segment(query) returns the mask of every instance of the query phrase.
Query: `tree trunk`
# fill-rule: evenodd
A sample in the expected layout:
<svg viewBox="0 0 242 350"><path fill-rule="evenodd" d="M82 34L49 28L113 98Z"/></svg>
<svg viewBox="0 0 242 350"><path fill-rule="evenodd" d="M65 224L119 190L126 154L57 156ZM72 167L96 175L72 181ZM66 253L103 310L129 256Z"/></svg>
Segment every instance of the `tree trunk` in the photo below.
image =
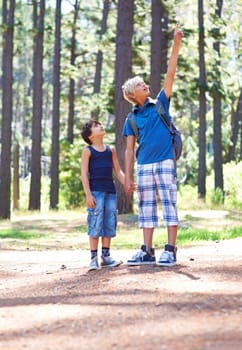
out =
<svg viewBox="0 0 242 350"><path fill-rule="evenodd" d="M34 38L34 46L33 69L33 109L32 132L32 139L31 162L31 182L30 187L29 210L40 210L41 202L41 137L42 103L42 85L43 79L42 75L43 71L43 46L44 26L45 4L45 0L38 1L33 1L33 19L35 35Z"/></svg>
<svg viewBox="0 0 242 350"><path fill-rule="evenodd" d="M162 1L158 0L152 0L152 18L151 41L151 73L150 82L151 96L156 96L160 90L161 86L161 76L163 79L167 69L167 64L168 42L169 37L168 34L168 17L167 10L165 6Z"/></svg>
<svg viewBox="0 0 242 350"><path fill-rule="evenodd" d="M198 186L198 194L199 198L205 199L206 195L206 98L205 94L206 88L206 79L205 56L204 52L205 40L204 26L203 15L204 15L203 0L198 0L198 10L199 32L199 163Z"/></svg>
<svg viewBox="0 0 242 350"><path fill-rule="evenodd" d="M129 103L123 100L122 91L122 86L125 80L131 77L132 63L132 43L131 43L133 31L133 24L134 2L133 0L120 0L118 4L117 39L116 44L116 55L115 78L115 131L117 152L121 167L124 169L124 157L126 142L125 137L122 137L122 130L125 118L131 107ZM122 185L116 180L116 184L118 199L118 211L120 214L125 213L132 212L132 196L126 196Z"/></svg>
<svg viewBox="0 0 242 350"><path fill-rule="evenodd" d="M11 173L11 141L12 133L11 129L12 119L12 101L13 93L12 89L13 79L13 45L14 23L15 0L2 0L2 29L3 33L2 42L3 47L2 52L2 115L1 138L1 148L0 171L0 218L5 219L9 219L11 215Z"/></svg>
<svg viewBox="0 0 242 350"><path fill-rule="evenodd" d="M242 88L241 88L238 102L237 107L235 112L232 111L231 124L232 131L231 140L231 145L229 148L229 152L227 161L233 161L238 160L238 161L242 159L242 151L241 147L242 141L240 143L238 149L240 149L240 152L237 158L236 153L235 151L239 137L239 133L241 135L240 140L242 139Z"/></svg>
<svg viewBox="0 0 242 350"><path fill-rule="evenodd" d="M103 54L101 50L99 49L97 54L96 63L96 68L94 82L94 88L93 93L98 93L100 92L101 84L101 74L102 70ZM107 21L110 5L110 0L104 0L103 3L103 13L101 26L100 37L100 41L105 33L107 28Z"/></svg>
<svg viewBox="0 0 242 350"><path fill-rule="evenodd" d="M74 125L74 121L75 99L75 80L72 78L70 78L69 85L69 94L68 98L69 104L68 112L67 139L70 144L73 144L74 138L74 131L73 133ZM76 36L77 24L76 26L80 6L80 2L77 0L75 1L74 10L74 15L72 27L71 49L71 53L70 62L71 66L75 67L76 53Z"/></svg>
<svg viewBox="0 0 242 350"><path fill-rule="evenodd" d="M216 85L217 87L216 91L214 91L213 100L213 112L214 116L213 133L214 160L214 173L215 177L214 182L214 187L215 191L218 187L222 192L224 191L223 176L223 170L222 147L222 130L221 123L222 119L221 106L221 95L219 92L221 85L221 77L220 70L221 66L220 55L220 44L219 39L215 42L213 46L216 53L216 57L218 57L216 61L216 65L214 68L216 73L217 79ZM221 0L216 0L216 7L215 14L216 18L221 18L221 16L223 1ZM219 35L219 29L217 29L218 33Z"/></svg>
<svg viewBox="0 0 242 350"><path fill-rule="evenodd" d="M19 209L19 144L17 144L14 146L13 155L13 209Z"/></svg>
<svg viewBox="0 0 242 350"><path fill-rule="evenodd" d="M50 198L50 209L57 209L59 201L59 139L60 127L59 123L60 119L60 64L61 40L61 0L56 0L55 25L55 39L54 58L53 81L53 103L52 126L52 134L51 157L51 175Z"/></svg>

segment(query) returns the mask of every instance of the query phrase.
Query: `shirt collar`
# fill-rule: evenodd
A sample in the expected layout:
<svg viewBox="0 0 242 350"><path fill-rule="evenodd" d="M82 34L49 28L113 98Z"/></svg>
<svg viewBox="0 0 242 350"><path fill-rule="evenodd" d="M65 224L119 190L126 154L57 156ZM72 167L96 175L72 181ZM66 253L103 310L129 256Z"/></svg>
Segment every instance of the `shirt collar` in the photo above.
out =
<svg viewBox="0 0 242 350"><path fill-rule="evenodd" d="M156 104L156 100L149 97L148 97L143 107L142 108L147 106L151 104L154 105ZM133 112L137 113L139 109L141 109L138 105L134 105L133 108Z"/></svg>

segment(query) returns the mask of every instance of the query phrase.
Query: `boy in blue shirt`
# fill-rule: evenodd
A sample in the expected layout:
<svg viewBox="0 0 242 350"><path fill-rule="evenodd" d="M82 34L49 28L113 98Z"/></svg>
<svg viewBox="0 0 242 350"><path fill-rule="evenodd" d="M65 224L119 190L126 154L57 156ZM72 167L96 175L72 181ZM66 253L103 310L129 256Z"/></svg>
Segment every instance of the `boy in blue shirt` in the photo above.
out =
<svg viewBox="0 0 242 350"><path fill-rule="evenodd" d="M157 264L160 266L173 266L176 262L176 241L178 228L177 199L176 171L171 134L160 117L155 107L156 101L150 98L150 91L148 86L141 77L135 77L126 81L122 87L124 98L133 105L133 111L135 115L137 130L138 128L139 144L136 152L137 166L137 190L139 202L139 227L143 229L143 244L140 249L127 263L131 265L153 264L156 262L153 245L153 238L154 228L158 226L157 203L157 193L159 196L163 211L163 223L167 226L168 236L168 241L162 254ZM157 98L162 104L168 118L171 118L169 113L170 99L172 93L172 89L178 58L180 44L184 33L180 29L177 23L174 33L174 38L172 50L164 83L162 90L158 94ZM123 136L127 137L125 156L125 189L126 193L131 193L135 187L133 179L133 173L135 154L135 134L127 118L126 118L123 129Z"/></svg>
<svg viewBox="0 0 242 350"><path fill-rule="evenodd" d="M83 187L86 197L88 216L87 218L89 239L91 255L91 261L89 267L90 270L95 270L99 268L98 257L98 249L99 237L101 237L102 246L101 267L117 267L122 262L116 261L110 257L110 250L111 238L116 237L117 214L116 192L113 177L113 169L118 180L124 185L124 174L120 167L117 155L116 150L108 145L104 144L105 131L101 123L97 121L91 120L84 125L81 133L82 137L89 146L83 149L81 164L81 171Z"/></svg>

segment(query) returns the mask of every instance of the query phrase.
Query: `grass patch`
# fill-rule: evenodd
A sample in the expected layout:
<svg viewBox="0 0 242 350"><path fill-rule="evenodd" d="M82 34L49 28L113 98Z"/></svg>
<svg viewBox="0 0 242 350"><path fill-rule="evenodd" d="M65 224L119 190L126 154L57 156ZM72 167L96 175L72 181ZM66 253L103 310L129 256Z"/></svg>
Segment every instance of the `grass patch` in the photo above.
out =
<svg viewBox="0 0 242 350"><path fill-rule="evenodd" d="M182 246L207 241L211 241L226 240L233 239L238 237L242 237L242 226L238 227L226 228L223 230L212 230L192 228L180 228L177 239L177 245ZM117 231L117 237L113 238L112 247L119 249L134 249L142 243L142 230L135 228L131 228L127 231L122 228ZM167 241L167 232L166 228L156 228L154 235L154 247L162 247Z"/></svg>
<svg viewBox="0 0 242 350"><path fill-rule="evenodd" d="M228 228L221 231L222 230L215 230L199 229L195 229L191 228L185 229L183 228L179 229L179 233L177 239L177 244L181 246L184 245L190 245L196 243L207 241L212 241L227 240L242 237L242 226L240 227Z"/></svg>
<svg viewBox="0 0 242 350"><path fill-rule="evenodd" d="M12 239L25 240L36 239L40 239L44 237L46 237L46 235L38 233L31 232L25 231L11 230L1 230L0 233L0 238L3 239Z"/></svg>
<svg viewBox="0 0 242 350"><path fill-rule="evenodd" d="M64 216L63 213L52 215L42 214L30 216L22 216L11 222L0 222L0 236L2 249L57 249L89 249L89 240L87 235L86 214L81 217L79 213L66 212ZM177 236L177 245L181 246L199 244L199 242L224 240L234 239L238 237L242 237L241 213L214 211L206 213L198 211L195 218L194 211L185 213ZM112 248L117 249L136 249L143 243L143 236L142 229L138 229L138 220L137 215L133 214L118 215L117 235L112 241ZM153 243L155 248L162 248L167 241L167 228L162 226L155 229ZM101 247L101 240L99 245Z"/></svg>
<svg viewBox="0 0 242 350"><path fill-rule="evenodd" d="M77 227L77 232L84 233L88 232L87 231L87 225L79 225L81 226Z"/></svg>

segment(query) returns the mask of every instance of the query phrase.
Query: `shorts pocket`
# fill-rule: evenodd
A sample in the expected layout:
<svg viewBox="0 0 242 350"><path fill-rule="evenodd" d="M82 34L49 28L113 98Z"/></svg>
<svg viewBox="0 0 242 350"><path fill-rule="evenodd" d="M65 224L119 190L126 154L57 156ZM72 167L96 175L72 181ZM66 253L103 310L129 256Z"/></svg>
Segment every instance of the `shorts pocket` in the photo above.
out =
<svg viewBox="0 0 242 350"><path fill-rule="evenodd" d="M100 215L100 213L96 208L92 209L93 208L88 208L87 210L88 214L87 218L88 230L88 235L90 235L92 237L96 237L100 236L100 226L98 223L98 219Z"/></svg>

